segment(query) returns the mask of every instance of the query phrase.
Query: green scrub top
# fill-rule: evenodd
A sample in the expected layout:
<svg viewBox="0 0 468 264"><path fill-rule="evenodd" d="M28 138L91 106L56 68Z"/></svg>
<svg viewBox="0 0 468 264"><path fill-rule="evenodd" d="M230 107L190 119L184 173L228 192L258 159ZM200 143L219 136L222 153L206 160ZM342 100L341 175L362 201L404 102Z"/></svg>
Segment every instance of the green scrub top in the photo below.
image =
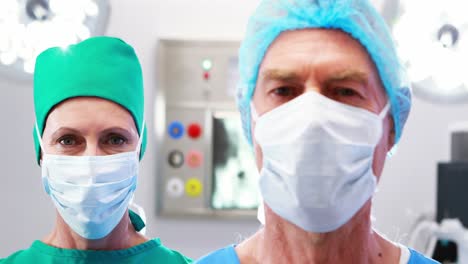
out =
<svg viewBox="0 0 468 264"><path fill-rule="evenodd" d="M133 263L150 263L179 264L192 263L192 260L175 251L163 246L160 240L157 238L127 249L106 251L88 250L66 249L57 248L46 244L38 240L34 241L31 247L27 249L19 251L10 256L5 259L0 259L0 264L24 264L29 263L52 264L79 264L90 263L88 264L100 263L105 264L124 263L128 264ZM130 211L130 218L137 231L141 228L142 220L135 214Z"/></svg>

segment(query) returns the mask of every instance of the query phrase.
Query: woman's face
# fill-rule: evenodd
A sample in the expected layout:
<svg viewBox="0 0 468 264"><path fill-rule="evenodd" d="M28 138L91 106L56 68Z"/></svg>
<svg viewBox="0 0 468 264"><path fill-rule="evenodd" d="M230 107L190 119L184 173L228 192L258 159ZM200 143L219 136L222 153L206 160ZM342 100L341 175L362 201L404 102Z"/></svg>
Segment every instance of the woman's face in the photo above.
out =
<svg viewBox="0 0 468 264"><path fill-rule="evenodd" d="M104 99L91 97L77 97L65 101L56 106L50 113L46 121L42 139L44 151L48 154L78 156L101 156L133 151L137 148L139 137L132 115L125 109L119 105L110 101Z"/></svg>

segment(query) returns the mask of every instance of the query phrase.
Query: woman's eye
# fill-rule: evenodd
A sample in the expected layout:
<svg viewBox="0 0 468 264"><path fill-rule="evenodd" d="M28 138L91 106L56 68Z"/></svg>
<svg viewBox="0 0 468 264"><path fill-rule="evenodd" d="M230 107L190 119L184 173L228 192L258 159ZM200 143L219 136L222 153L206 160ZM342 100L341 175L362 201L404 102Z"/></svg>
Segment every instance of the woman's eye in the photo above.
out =
<svg viewBox="0 0 468 264"><path fill-rule="evenodd" d="M61 145L68 146L75 145L77 143L75 138L71 137L65 137L60 139L59 138L59 142Z"/></svg>
<svg viewBox="0 0 468 264"><path fill-rule="evenodd" d="M124 145L122 144L126 143L126 139L122 137L118 136L112 136L108 139L107 143L111 145Z"/></svg>

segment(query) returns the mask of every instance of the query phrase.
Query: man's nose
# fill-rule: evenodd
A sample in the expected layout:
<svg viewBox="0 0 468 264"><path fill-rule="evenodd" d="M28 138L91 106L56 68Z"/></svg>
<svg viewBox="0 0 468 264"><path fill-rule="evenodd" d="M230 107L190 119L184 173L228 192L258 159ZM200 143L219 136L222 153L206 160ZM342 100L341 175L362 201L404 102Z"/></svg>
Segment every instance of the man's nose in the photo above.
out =
<svg viewBox="0 0 468 264"><path fill-rule="evenodd" d="M320 85L316 82L312 80L310 80L306 82L304 92L302 93L310 92L314 92L318 93L323 94L323 89L321 89Z"/></svg>

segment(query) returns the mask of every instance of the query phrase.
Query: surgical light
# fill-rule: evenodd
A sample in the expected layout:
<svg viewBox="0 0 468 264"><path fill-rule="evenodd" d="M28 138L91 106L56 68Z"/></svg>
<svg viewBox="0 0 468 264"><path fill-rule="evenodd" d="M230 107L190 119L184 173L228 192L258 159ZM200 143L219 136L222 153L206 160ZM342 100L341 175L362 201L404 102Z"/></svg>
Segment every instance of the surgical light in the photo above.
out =
<svg viewBox="0 0 468 264"><path fill-rule="evenodd" d="M413 82L413 88L415 95L436 102L452 103L468 101L468 75L466 71L468 67L468 17L462 12L464 4L463 0L431 1L405 0L400 2L401 11L393 27L394 34L398 49L408 69L409 76Z"/></svg>
<svg viewBox="0 0 468 264"><path fill-rule="evenodd" d="M50 47L57 46L61 47L65 49L70 45L96 35L102 35L106 27L110 8L108 0L2 0L0 11L0 69L10 74L26 77L34 72L35 58L44 50Z"/></svg>

